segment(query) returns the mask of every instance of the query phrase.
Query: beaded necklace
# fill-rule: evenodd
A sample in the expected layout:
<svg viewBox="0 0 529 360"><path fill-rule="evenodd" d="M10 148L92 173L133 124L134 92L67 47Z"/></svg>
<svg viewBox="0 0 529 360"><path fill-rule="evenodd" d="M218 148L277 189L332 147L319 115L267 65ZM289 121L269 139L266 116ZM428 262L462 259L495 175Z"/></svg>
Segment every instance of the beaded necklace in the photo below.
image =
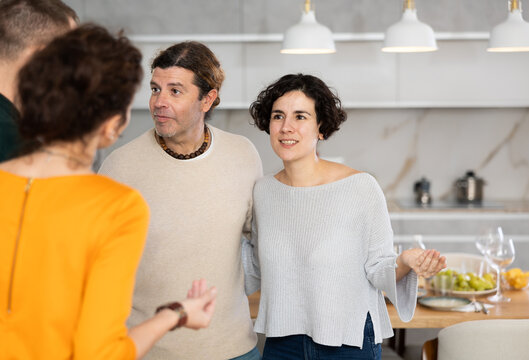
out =
<svg viewBox="0 0 529 360"><path fill-rule="evenodd" d="M206 125L204 125L204 141L198 150L192 153L188 154L181 154L177 153L172 150L167 146L163 137L158 136L159 143L162 148L166 153L175 158L181 160L185 160L192 159L204 153L207 148L210 141L210 136Z"/></svg>

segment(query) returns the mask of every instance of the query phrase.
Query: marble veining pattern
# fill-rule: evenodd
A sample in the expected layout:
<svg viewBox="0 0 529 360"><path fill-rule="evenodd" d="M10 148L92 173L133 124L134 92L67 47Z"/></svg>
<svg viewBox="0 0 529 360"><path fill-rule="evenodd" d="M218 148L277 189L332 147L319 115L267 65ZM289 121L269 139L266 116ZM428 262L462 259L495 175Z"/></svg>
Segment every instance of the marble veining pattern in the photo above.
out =
<svg viewBox="0 0 529 360"><path fill-rule="evenodd" d="M410 171L412 170L415 165L417 161L418 146L421 126L429 110L425 108L419 118L413 120L414 125L413 133L408 150L408 152L404 160L403 164L394 181L385 187L385 192L387 197L392 197L396 190L399 185ZM383 139L388 135L392 133L391 129L386 128L383 133L384 133Z"/></svg>

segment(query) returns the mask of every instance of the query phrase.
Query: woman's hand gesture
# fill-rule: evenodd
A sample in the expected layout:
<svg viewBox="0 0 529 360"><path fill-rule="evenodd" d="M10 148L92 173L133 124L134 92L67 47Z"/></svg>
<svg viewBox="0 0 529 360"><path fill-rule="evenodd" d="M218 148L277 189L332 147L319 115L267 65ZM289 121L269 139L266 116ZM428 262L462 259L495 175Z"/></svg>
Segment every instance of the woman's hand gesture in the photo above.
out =
<svg viewBox="0 0 529 360"><path fill-rule="evenodd" d="M191 289L188 291L187 298L181 302L187 314L187 319L185 327L196 330L198 329L207 327L211 320L215 308L217 291L215 287L207 288L206 280L202 279L193 281Z"/></svg>
<svg viewBox="0 0 529 360"><path fill-rule="evenodd" d="M431 249L424 250L419 248L414 248L412 249L405 250L397 257L397 281L404 276L411 270L413 270L420 276L427 278L434 275L446 267L446 258L440 254L437 250Z"/></svg>

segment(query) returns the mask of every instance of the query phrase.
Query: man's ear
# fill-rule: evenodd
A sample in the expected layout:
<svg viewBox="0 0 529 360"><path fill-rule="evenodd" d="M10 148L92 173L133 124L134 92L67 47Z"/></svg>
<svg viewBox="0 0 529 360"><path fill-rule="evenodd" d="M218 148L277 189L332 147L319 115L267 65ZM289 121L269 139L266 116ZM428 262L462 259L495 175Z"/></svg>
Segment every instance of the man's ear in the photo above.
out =
<svg viewBox="0 0 529 360"><path fill-rule="evenodd" d="M211 107L214 102L217 99L218 95L218 91L215 89L211 89L208 93L204 95L201 101L202 101L202 111L205 113L210 110Z"/></svg>

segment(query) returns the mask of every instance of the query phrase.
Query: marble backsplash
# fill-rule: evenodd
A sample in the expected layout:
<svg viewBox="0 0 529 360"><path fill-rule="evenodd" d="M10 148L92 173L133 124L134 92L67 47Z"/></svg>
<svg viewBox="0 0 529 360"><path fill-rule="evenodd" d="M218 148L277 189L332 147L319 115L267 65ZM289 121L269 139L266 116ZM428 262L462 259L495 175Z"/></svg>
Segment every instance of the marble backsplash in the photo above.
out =
<svg viewBox="0 0 529 360"><path fill-rule="evenodd" d="M454 109L348 109L348 119L330 139L320 143L319 150L320 156L338 161L357 169L368 172L375 176L389 199L411 199L413 195L413 183L424 175L431 183L431 193L434 200L449 200L454 198L453 187L454 181L468 170L473 170L486 181L483 197L485 201L504 200L529 200L529 108ZM246 136L254 143L261 156L265 173L272 173L279 170L282 164L270 148L268 135L254 127L246 110L217 110L212 114L211 124L225 130ZM119 146L137 136L153 125L147 110L133 110L131 123L124 136L115 146Z"/></svg>

